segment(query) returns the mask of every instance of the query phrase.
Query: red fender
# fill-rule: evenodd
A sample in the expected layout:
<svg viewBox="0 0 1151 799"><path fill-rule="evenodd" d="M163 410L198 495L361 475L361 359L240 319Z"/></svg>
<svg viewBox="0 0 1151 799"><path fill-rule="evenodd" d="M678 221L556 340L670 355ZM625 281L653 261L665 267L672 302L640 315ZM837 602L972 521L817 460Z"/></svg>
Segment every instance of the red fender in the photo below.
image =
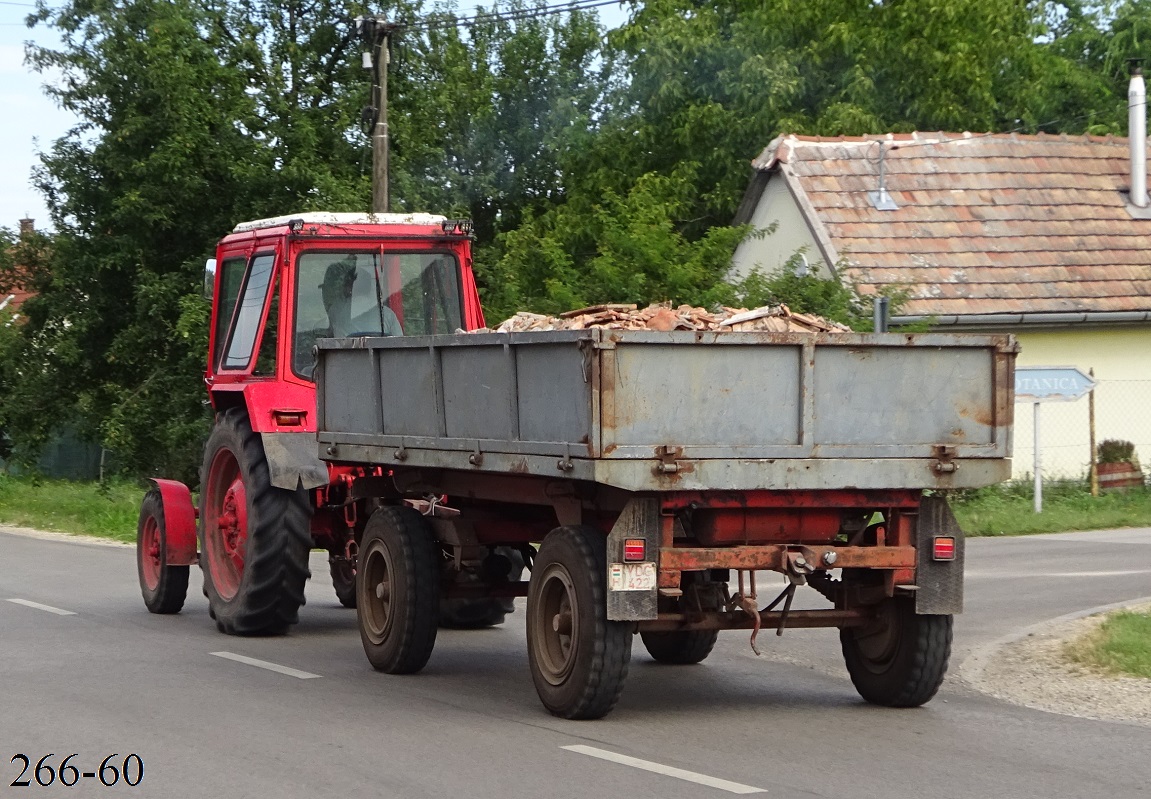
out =
<svg viewBox="0 0 1151 799"><path fill-rule="evenodd" d="M150 479L160 492L163 507L166 550L165 566L192 565L197 563L197 547L196 510L193 504L189 488L181 482L163 479Z"/></svg>

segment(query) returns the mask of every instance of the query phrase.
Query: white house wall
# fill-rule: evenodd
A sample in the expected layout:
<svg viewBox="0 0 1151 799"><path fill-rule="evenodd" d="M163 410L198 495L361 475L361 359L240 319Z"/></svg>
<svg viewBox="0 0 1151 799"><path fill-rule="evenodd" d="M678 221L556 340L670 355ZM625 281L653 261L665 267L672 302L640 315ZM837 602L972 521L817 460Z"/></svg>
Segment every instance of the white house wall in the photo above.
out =
<svg viewBox="0 0 1151 799"><path fill-rule="evenodd" d="M1094 368L1096 380L1096 441L1112 438L1133 441L1144 468L1151 466L1151 327L1116 329L1118 330L1080 329L1023 332L1016 334L1022 347L1017 366L1077 366L1085 372ZM1090 455L1088 398L1079 401L1042 403L1040 411L1042 471L1045 477L1077 478L1086 474ZM1017 477L1029 476L1033 469L1033 405L1021 402L1016 404L1013 474Z"/></svg>
<svg viewBox="0 0 1151 799"><path fill-rule="evenodd" d="M774 233L764 237L749 236L737 248L733 257L733 278L738 279L747 276L758 266L763 273L772 274L779 271L792 255L803 250L814 273L822 277L830 277L831 273L821 256L814 237L782 175L776 174L769 179L763 193L752 214L750 222L754 230L768 229L774 223L778 223Z"/></svg>

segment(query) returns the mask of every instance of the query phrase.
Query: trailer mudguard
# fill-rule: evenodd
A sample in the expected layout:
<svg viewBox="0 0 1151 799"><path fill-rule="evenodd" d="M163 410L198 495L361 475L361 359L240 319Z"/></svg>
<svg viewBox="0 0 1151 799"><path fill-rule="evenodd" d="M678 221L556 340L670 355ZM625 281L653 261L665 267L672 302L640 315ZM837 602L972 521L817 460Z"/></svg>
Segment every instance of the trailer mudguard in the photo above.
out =
<svg viewBox="0 0 1151 799"><path fill-rule="evenodd" d="M964 535L946 501L942 496L926 496L921 499L916 534L917 562L915 605L916 613L928 615L948 615L961 613L963 607L964 545ZM954 539L954 557L949 560L934 560L934 541L937 536L946 536Z"/></svg>
<svg viewBox="0 0 1151 799"><path fill-rule="evenodd" d="M659 500L652 498L634 498L629 500L613 526L607 540L606 618L613 621L635 621L656 619L658 615L658 560L661 518ZM623 578L624 569L644 567L653 571L655 579L647 586L641 588L629 585ZM626 539L644 539L646 560L642 563L626 563L624 555Z"/></svg>
<svg viewBox="0 0 1151 799"><path fill-rule="evenodd" d="M197 561L197 537L196 514L189 488L178 481L162 479L150 480L160 492L164 518L165 554L165 566L194 565Z"/></svg>

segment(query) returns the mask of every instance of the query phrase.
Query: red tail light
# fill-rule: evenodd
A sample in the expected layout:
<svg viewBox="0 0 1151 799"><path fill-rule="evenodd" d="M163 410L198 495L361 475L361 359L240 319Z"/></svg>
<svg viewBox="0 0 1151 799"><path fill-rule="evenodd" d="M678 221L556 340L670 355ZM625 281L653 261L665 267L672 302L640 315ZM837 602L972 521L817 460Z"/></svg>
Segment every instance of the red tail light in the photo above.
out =
<svg viewBox="0 0 1151 799"><path fill-rule="evenodd" d="M274 410L273 415L275 423L279 426L302 426L304 421L305 412L292 410Z"/></svg>
<svg viewBox="0 0 1151 799"><path fill-rule="evenodd" d="M624 562L645 561L646 542L645 539L640 538L638 539L625 539L624 544Z"/></svg>
<svg viewBox="0 0 1151 799"><path fill-rule="evenodd" d="M950 536L939 536L934 538L933 543L933 559L939 561L950 561L955 560L956 554L956 542L954 537Z"/></svg>

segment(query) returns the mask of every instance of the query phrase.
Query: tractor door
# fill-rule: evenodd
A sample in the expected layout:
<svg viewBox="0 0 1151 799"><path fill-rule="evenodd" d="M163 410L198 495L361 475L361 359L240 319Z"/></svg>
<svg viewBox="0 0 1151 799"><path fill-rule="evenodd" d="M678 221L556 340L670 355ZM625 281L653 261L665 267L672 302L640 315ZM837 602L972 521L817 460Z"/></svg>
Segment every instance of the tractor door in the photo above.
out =
<svg viewBox="0 0 1151 799"><path fill-rule="evenodd" d="M277 277L277 253L273 247L258 247L253 251L222 252L218 262L208 369L209 380L216 384L245 382L254 377L274 378L275 372L278 319L278 309L275 301Z"/></svg>

